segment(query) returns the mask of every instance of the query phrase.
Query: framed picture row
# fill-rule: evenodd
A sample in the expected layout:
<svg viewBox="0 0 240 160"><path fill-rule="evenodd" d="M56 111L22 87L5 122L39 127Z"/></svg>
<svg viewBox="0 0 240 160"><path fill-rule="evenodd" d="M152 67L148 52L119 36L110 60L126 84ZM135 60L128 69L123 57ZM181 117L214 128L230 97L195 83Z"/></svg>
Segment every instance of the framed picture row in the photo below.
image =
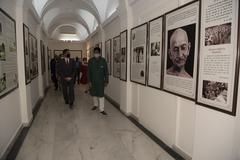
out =
<svg viewBox="0 0 240 160"><path fill-rule="evenodd" d="M202 106L229 114L235 116L236 114L239 68L239 38L240 30L238 17L239 13L239 0L233 0L217 1L211 0L195 1L186 4L165 14L131 29L130 36L130 81L136 83L158 89L193 101ZM106 41L106 52L109 59L108 64L111 69L111 56L113 60L113 76L119 78L124 81L127 81L127 46L128 32L124 31L118 36L113 38L113 52L111 53L111 40Z"/></svg>

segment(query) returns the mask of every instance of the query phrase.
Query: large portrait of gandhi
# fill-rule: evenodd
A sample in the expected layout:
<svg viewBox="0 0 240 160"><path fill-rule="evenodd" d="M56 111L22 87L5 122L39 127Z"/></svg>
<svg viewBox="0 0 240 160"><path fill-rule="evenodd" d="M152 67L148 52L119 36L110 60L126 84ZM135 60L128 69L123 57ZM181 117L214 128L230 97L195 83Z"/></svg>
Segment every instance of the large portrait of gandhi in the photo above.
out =
<svg viewBox="0 0 240 160"><path fill-rule="evenodd" d="M170 75L188 78L193 78L194 64L194 54L195 46L196 24L191 24L193 25L190 25L178 28L168 31L168 41L167 68L167 74Z"/></svg>

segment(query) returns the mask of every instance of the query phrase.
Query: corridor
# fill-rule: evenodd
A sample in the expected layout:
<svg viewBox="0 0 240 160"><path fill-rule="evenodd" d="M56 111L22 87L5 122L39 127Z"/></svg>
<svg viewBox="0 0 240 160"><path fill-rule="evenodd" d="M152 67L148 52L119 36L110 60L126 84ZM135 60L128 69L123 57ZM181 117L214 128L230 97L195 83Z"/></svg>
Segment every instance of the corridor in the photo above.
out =
<svg viewBox="0 0 240 160"><path fill-rule="evenodd" d="M76 101L73 110L70 110L64 103L61 93L55 91L51 88L45 98L20 150L16 160L172 160L174 159L170 156L160 147L147 136L122 114L107 101L105 101L106 105L106 111L110 114L106 117L102 115L97 111L91 111L92 103L92 99L89 95L84 93L85 87L78 87L75 89L76 97Z"/></svg>
<svg viewBox="0 0 240 160"><path fill-rule="evenodd" d="M240 160L240 4L240 0L0 0L0 160L174 160ZM88 86L91 91L91 95L84 93ZM81 85L75 85L75 102L73 88L75 82ZM60 87L64 92L56 91Z"/></svg>

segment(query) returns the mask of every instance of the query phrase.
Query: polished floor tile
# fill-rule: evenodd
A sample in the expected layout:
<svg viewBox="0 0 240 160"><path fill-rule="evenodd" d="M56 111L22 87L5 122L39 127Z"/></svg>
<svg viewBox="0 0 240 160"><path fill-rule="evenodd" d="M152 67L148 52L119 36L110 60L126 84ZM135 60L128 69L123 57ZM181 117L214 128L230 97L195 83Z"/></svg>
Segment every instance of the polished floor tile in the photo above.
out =
<svg viewBox="0 0 240 160"><path fill-rule="evenodd" d="M34 121L22 146L16 159L19 160L173 160L173 158L169 155L123 115L108 102L106 100L106 110L109 114L107 117L103 116L97 111L91 111L92 104L92 100L90 96L84 93L84 87L79 87L75 89L76 98L73 110L70 110L67 105L65 105L60 92L56 92L51 89L44 100L40 109Z"/></svg>

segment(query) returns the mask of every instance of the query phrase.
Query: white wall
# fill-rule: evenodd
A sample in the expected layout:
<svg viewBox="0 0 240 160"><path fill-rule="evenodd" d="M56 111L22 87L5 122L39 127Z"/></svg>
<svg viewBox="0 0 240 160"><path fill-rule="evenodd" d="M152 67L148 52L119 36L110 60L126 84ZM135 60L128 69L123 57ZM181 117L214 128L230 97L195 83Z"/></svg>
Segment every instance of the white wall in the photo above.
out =
<svg viewBox="0 0 240 160"><path fill-rule="evenodd" d="M82 50L82 55L83 57L87 57L86 52L86 44L83 42L66 42L54 40L50 40L49 43L49 49L53 50L51 51L54 52L54 50L62 50L66 49L75 50ZM77 56L79 57L81 56L73 53L71 53L71 57L73 57L73 58Z"/></svg>
<svg viewBox="0 0 240 160"><path fill-rule="evenodd" d="M15 135L21 125L21 119L20 108L19 89L16 90L0 100L0 157L2 157L2 154L6 151L8 144L9 146L10 141ZM5 8L4 9L11 17L15 19L16 15L15 4L15 0L10 1L6 0L1 0L0 3L1 8Z"/></svg>

